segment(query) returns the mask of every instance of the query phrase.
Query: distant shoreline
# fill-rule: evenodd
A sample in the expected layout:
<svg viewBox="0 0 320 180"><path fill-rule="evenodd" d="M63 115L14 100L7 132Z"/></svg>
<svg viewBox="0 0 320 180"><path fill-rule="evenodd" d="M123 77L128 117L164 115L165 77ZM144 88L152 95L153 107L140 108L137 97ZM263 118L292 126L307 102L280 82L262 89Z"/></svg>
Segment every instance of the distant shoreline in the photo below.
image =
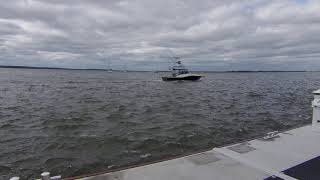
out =
<svg viewBox="0 0 320 180"><path fill-rule="evenodd" d="M67 68L51 67L41 67L25 66L6 66L0 65L0 68L5 68L22 69L46 69L63 70L88 70L92 71L90 70L97 71L110 71L107 69L100 69L84 68ZM122 72L124 70L118 70L112 69L112 71L118 72ZM130 72L136 72L131 70L130 70ZM137 72L139 72L138 70Z"/></svg>
<svg viewBox="0 0 320 180"><path fill-rule="evenodd" d="M109 71L106 69L94 69L90 68L86 69L76 68L68 68L50 67L42 67L24 66L8 66L0 65L0 68L7 68L26 69L45 69L64 70L81 70L100 71ZM232 73L248 73L265 72L320 72L320 71L304 71L300 70L284 71L266 70L251 70L253 71L247 70L241 70L237 71L192 71L195 72L206 72L225 73L225 72ZM127 72L154 72L152 71L144 70L146 71L138 70L127 70ZM123 70L114 70L114 69L111 71L119 72L123 72ZM168 71L153 71L156 72L170 72Z"/></svg>

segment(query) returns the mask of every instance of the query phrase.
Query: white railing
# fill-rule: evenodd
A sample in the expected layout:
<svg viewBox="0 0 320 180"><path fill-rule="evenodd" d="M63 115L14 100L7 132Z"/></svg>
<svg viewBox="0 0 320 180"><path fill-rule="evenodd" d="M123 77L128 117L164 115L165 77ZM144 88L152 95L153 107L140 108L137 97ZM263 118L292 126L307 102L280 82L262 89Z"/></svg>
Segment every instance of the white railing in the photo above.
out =
<svg viewBox="0 0 320 180"><path fill-rule="evenodd" d="M320 89L318 90L313 92L314 96L314 99L312 103L313 112L312 125L314 127L320 127Z"/></svg>

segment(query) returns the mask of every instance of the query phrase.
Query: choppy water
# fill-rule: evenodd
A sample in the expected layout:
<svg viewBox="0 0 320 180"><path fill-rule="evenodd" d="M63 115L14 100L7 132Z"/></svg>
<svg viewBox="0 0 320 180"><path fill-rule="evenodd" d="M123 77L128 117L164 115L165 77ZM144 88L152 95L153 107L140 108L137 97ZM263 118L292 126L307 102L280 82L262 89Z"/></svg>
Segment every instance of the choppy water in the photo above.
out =
<svg viewBox="0 0 320 180"><path fill-rule="evenodd" d="M311 92L320 87L320 73L206 73L202 81L194 82L160 82L160 74L150 73L109 73L101 71L7 69L0 69L0 179L6 179L11 176L18 175L28 178L37 177L43 171L49 171L53 174L61 174L66 177L105 170L109 168L138 163L221 145L262 135L263 133L274 130L283 130L311 122L311 113L310 102L312 98Z"/></svg>

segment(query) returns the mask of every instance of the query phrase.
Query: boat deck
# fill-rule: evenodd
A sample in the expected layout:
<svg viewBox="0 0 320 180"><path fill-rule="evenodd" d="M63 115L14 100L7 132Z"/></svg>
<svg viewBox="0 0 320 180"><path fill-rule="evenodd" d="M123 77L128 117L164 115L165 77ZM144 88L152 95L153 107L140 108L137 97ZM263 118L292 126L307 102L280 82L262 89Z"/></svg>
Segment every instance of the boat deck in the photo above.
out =
<svg viewBox="0 0 320 180"><path fill-rule="evenodd" d="M148 165L133 168L94 176L80 178L78 179L85 180L161 180L165 179L170 180L192 180L196 179L207 180L237 180L241 179L248 180L265 179L269 180L274 179L320 179L320 171L318 170L320 166L320 143L318 143L320 136L320 129L307 124L306 126L280 133L268 139L261 138L224 147L218 148L214 148L208 151L179 158Z"/></svg>

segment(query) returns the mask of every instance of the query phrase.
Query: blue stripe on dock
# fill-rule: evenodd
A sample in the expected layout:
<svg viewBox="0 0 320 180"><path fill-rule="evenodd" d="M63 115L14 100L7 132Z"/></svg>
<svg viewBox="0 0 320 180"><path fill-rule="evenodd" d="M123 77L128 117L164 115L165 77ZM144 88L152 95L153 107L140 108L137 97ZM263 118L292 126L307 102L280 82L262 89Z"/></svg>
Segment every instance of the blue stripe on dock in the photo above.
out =
<svg viewBox="0 0 320 180"><path fill-rule="evenodd" d="M282 172L287 175L295 178L305 180L303 179L310 180L319 180L320 178L320 169L319 171L320 165L320 156L317 157L305 162L293 167Z"/></svg>
<svg viewBox="0 0 320 180"><path fill-rule="evenodd" d="M298 165L288 169L284 171L282 171L284 174L292 177L297 179L306 180L319 180L320 178L320 170L319 172L320 164L320 156L317 157L302 163ZM275 176L271 176L265 179L263 180L281 180L283 179Z"/></svg>

